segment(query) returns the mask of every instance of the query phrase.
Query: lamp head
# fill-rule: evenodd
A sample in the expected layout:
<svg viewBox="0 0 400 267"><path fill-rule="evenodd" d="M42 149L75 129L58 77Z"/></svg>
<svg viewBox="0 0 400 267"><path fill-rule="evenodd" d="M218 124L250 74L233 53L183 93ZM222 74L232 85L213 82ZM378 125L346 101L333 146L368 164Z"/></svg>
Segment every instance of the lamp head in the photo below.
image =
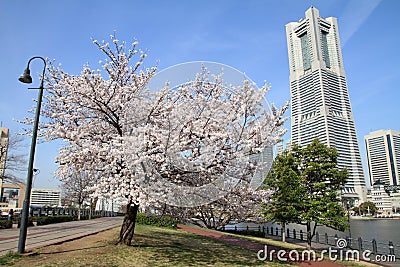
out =
<svg viewBox="0 0 400 267"><path fill-rule="evenodd" d="M29 68L25 69L24 73L20 76L18 80L24 83L28 83L28 84L32 83L32 77L31 77Z"/></svg>

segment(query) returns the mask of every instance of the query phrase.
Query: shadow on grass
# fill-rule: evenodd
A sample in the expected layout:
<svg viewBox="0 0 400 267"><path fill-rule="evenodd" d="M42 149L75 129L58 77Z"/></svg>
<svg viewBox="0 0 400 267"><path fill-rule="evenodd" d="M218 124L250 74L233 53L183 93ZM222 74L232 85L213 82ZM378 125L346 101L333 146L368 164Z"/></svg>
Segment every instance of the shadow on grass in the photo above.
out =
<svg viewBox="0 0 400 267"><path fill-rule="evenodd" d="M265 262L258 260L256 252L241 248L237 246L231 245L209 238L200 236L186 232L149 226L138 226L132 241L132 246L120 245L115 245L114 238L116 239L118 235L117 231L104 237L89 240L84 243L77 243L73 246L59 247L61 251L45 252L40 252L32 258L21 259L20 266L31 266L40 261L40 266L152 266L171 266L175 267L192 266L270 266L279 267L288 265L277 262ZM7 259L10 263L18 261L20 259L11 257Z"/></svg>
<svg viewBox="0 0 400 267"><path fill-rule="evenodd" d="M265 262L258 260L256 253L237 246L224 243L219 241L185 232L173 230L168 230L153 228L151 229L141 228L139 229L140 234L136 235L133 248L142 250L146 252L147 257L146 261L151 266L158 266L167 264L173 266L211 266L215 265L226 266L254 266L265 265ZM283 266L283 264L271 262L270 266Z"/></svg>
<svg viewBox="0 0 400 267"><path fill-rule="evenodd" d="M100 245L98 246L92 246L83 248L79 248L67 250L58 251L48 252L41 252L37 254L41 255L45 255L47 254L49 255L54 254L58 254L71 252L82 251L93 249L104 247L108 246L106 245Z"/></svg>

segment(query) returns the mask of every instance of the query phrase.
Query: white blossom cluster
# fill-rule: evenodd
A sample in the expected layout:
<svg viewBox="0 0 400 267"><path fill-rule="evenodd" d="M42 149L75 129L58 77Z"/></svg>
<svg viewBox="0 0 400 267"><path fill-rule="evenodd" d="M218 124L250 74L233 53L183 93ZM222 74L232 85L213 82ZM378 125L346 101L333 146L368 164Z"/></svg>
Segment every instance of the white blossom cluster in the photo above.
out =
<svg viewBox="0 0 400 267"><path fill-rule="evenodd" d="M72 169L85 172L91 180L93 196L116 197L124 197L131 203L144 205L156 202L164 202L174 206L190 207L209 203L223 197L240 183L247 182L258 166L255 162L249 161L249 156L277 143L285 132L282 117L288 106L277 109L273 107L270 113L263 105L263 99L270 87L266 85L259 89L249 81L244 81L242 86L226 86L223 81L223 74L212 75L204 68L200 70L195 80L170 89L167 84L161 91L153 93L146 90L146 86L156 71L156 67L144 69L141 67L146 54L137 48L138 43L134 42L130 50L126 49L126 44L111 36L111 45L106 42L93 41L108 58L102 63L102 70L94 71L86 64L79 75L70 75L50 62L46 76L47 88L42 113L47 119L41 125L41 135L48 140L63 139L66 144L59 152L57 159L60 165L56 175L67 183ZM132 66L130 62L135 56L139 61Z"/></svg>

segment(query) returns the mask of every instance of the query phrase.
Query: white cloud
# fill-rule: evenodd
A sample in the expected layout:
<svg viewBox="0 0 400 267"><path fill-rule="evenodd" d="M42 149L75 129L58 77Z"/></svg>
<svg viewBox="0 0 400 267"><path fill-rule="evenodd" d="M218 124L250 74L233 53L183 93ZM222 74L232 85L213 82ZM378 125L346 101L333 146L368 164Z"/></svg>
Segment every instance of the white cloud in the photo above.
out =
<svg viewBox="0 0 400 267"><path fill-rule="evenodd" d="M343 48L346 44L362 25L372 13L380 3L383 0L353 0L348 2L344 10L342 15L340 17L340 21L339 23L341 35L341 44Z"/></svg>

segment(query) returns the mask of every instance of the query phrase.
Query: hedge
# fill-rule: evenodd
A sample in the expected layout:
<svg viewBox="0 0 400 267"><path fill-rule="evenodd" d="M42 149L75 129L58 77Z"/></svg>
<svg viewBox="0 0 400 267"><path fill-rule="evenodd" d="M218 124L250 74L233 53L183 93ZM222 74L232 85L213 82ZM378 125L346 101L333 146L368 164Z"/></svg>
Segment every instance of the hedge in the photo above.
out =
<svg viewBox="0 0 400 267"><path fill-rule="evenodd" d="M57 216L47 216L33 217L33 220L37 222L37 225L44 225L56 223L66 222L78 220L76 216L64 215L59 215Z"/></svg>
<svg viewBox="0 0 400 267"><path fill-rule="evenodd" d="M46 216L34 217L30 217L35 221L37 221L37 225L45 225L49 224L65 222L72 221L76 221L78 220L78 216L74 215L58 215L56 216ZM86 215L81 215L80 220L88 220L90 216ZM102 216L98 215L92 215L91 218L92 219L100 218Z"/></svg>
<svg viewBox="0 0 400 267"><path fill-rule="evenodd" d="M66 222L71 221L75 221L77 220L77 216L65 215L58 215L54 216L42 216L36 217L38 216L30 217L28 219L28 226L33 226L35 221L38 225L44 225L56 223ZM11 228L13 223L17 223L19 229L20 225L20 217L14 217L13 221L7 220L0 220L0 229L4 229ZM81 215L81 220L88 220L90 216L86 215ZM102 216L98 215L92 215L91 218L92 219L100 218Z"/></svg>
<svg viewBox="0 0 400 267"><path fill-rule="evenodd" d="M0 229L5 229L12 228L12 221L8 220L0 220Z"/></svg>
<svg viewBox="0 0 400 267"><path fill-rule="evenodd" d="M171 217L167 216L159 216L152 214L147 215L144 213L138 212L136 218L136 223L144 225L150 225L159 227L176 228L176 226L178 222L177 220Z"/></svg>

